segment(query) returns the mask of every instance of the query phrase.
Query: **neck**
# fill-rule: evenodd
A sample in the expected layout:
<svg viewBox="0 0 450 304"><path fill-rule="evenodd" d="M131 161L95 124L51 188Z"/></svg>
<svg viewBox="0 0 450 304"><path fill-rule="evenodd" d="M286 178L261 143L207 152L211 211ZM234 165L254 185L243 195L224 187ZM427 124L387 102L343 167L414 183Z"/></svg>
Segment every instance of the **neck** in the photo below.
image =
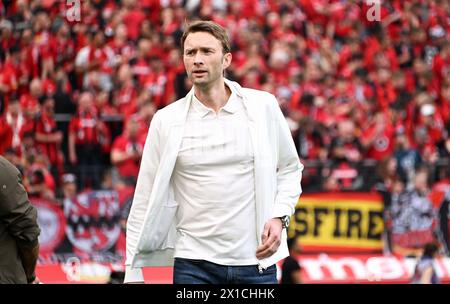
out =
<svg viewBox="0 0 450 304"><path fill-rule="evenodd" d="M231 90L226 86L223 80L216 84L209 87L205 87L195 86L194 90L196 98L206 106L213 109L217 113L227 102L231 94Z"/></svg>

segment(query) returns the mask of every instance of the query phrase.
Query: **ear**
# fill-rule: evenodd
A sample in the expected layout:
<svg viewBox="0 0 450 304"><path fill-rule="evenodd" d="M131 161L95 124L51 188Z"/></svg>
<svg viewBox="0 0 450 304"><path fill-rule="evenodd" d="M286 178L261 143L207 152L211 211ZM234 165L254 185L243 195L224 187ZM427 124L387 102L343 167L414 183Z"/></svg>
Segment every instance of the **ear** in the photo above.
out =
<svg viewBox="0 0 450 304"><path fill-rule="evenodd" d="M230 66L232 59L232 54L230 53L226 53L223 57L223 68L224 70Z"/></svg>

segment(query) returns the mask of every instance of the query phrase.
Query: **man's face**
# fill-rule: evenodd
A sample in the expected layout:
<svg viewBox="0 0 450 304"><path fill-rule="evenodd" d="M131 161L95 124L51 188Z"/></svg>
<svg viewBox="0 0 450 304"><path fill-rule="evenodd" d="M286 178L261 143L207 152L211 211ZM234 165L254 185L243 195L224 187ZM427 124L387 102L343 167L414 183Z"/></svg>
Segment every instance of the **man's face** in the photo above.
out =
<svg viewBox="0 0 450 304"><path fill-rule="evenodd" d="M20 112L20 103L17 101L13 101L15 102L10 102L8 109L8 111L11 115L15 116L19 114Z"/></svg>
<svg viewBox="0 0 450 304"><path fill-rule="evenodd" d="M93 106L93 96L89 93L84 93L80 96L79 103L79 109L82 111L89 111Z"/></svg>
<svg viewBox="0 0 450 304"><path fill-rule="evenodd" d="M33 79L30 85L30 91L31 95L37 98L38 97L42 95L43 91L41 82L39 80L35 79L34 81Z"/></svg>
<svg viewBox="0 0 450 304"><path fill-rule="evenodd" d="M427 183L428 176L427 173L423 172L420 172L416 174L415 179L415 185L416 189L420 190L425 192L427 189L428 188Z"/></svg>
<svg viewBox="0 0 450 304"><path fill-rule="evenodd" d="M76 196L77 192L77 188L75 183L73 182L67 182L69 183L65 183L63 187L63 190L65 198L72 198Z"/></svg>
<svg viewBox="0 0 450 304"><path fill-rule="evenodd" d="M224 54L221 42L212 35L206 32L195 32L188 35L185 41L183 58L188 77L194 85L201 87L209 87L215 83L223 77L223 71L231 64L231 53Z"/></svg>
<svg viewBox="0 0 450 304"><path fill-rule="evenodd" d="M139 125L137 121L131 120L128 123L127 127L129 136L132 138L134 138L138 135L139 129Z"/></svg>
<svg viewBox="0 0 450 304"><path fill-rule="evenodd" d="M96 32L95 39L95 44L98 48L99 47L103 46L104 42L105 39L103 34L102 32L98 32L97 34Z"/></svg>
<svg viewBox="0 0 450 304"><path fill-rule="evenodd" d="M47 98L44 103L43 105L43 109L46 113L51 114L55 113L54 112L55 102L53 98Z"/></svg>

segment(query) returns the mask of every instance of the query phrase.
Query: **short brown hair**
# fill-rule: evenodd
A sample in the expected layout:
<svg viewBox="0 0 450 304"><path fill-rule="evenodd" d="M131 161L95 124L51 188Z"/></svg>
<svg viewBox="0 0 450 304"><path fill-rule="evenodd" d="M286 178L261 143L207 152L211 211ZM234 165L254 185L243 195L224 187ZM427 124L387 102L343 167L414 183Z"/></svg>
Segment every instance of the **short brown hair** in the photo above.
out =
<svg viewBox="0 0 450 304"><path fill-rule="evenodd" d="M220 41L222 45L222 49L224 54L231 52L231 48L229 38L226 31L223 27L218 24L211 21L196 21L188 25L189 26L185 30L181 39L181 49L184 54L184 43L187 37L190 33L201 32L206 32L210 34Z"/></svg>

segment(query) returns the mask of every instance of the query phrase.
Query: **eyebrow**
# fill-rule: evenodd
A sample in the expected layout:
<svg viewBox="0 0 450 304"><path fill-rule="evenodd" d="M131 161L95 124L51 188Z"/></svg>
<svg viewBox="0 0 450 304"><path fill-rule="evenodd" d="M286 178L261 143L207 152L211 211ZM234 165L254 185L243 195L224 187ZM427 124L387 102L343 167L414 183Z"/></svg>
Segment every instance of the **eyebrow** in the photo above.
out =
<svg viewBox="0 0 450 304"><path fill-rule="evenodd" d="M194 51L200 49L202 51L214 51L216 50L212 47L201 47L197 48L193 47L195 48L187 48L186 47L185 52Z"/></svg>

